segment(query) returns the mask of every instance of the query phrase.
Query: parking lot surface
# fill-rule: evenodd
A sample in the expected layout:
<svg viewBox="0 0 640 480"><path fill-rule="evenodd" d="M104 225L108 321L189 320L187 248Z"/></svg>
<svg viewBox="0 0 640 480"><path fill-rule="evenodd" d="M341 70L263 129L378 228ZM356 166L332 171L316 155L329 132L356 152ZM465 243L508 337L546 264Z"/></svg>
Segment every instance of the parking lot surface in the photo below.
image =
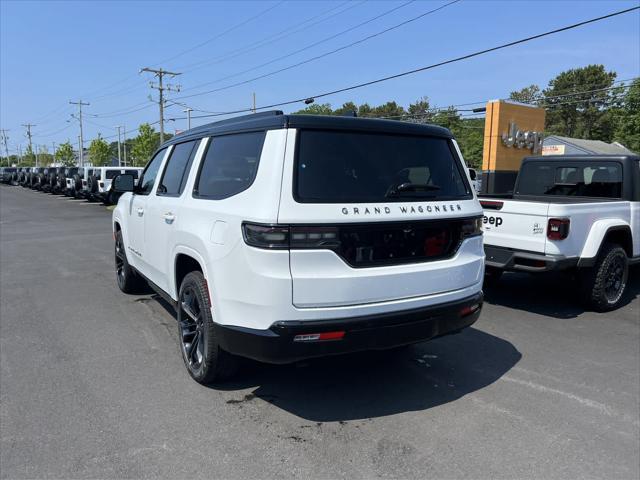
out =
<svg viewBox="0 0 640 480"><path fill-rule="evenodd" d="M575 299L574 285L565 277L506 274L497 289L489 291L480 321L462 333L394 352L381 352L322 359L289 366L271 366L247 362L236 381L212 389L191 381L181 361L173 312L155 296L124 296L115 283L109 211L101 206L4 185L0 189L0 473L3 478L79 477L250 478L640 478L640 270L632 270L629 296L623 309L607 314L586 313Z"/></svg>

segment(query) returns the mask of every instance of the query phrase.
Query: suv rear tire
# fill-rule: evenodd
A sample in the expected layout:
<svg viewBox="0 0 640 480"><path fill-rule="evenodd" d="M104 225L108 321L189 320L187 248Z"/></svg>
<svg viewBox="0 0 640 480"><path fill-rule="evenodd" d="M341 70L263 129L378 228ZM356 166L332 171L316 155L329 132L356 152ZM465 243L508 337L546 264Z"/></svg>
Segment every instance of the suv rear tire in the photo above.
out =
<svg viewBox="0 0 640 480"><path fill-rule="evenodd" d="M143 293L146 291L147 287L145 280L136 273L128 263L121 231L117 230L115 234L115 264L117 283L121 291L128 294L134 294Z"/></svg>
<svg viewBox="0 0 640 480"><path fill-rule="evenodd" d="M628 259L625 251L620 245L611 243L604 243L594 266L581 272L580 278L583 295L590 307L599 312L611 311L619 307L624 296L628 279Z"/></svg>
<svg viewBox="0 0 640 480"><path fill-rule="evenodd" d="M181 284L178 299L177 311L178 315L178 330L182 355L186 368L193 379L199 383L206 385L232 377L237 371L238 361L236 357L221 349L216 338L206 280L201 272L194 271L187 274Z"/></svg>

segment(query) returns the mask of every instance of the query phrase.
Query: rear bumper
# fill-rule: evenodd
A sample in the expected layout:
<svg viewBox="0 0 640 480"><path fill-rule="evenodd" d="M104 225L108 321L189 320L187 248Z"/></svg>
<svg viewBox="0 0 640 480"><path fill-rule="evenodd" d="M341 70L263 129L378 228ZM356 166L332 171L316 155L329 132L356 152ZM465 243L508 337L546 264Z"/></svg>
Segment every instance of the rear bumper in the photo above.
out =
<svg viewBox="0 0 640 480"><path fill-rule="evenodd" d="M359 317L339 319L300 321L276 321L268 330L261 330L216 324L216 335L221 347L230 353L268 363L289 363L309 358L348 353L367 350L381 350L424 341L437 337L457 332L473 324L478 318L482 308L483 294L481 292L470 297L449 303L409 310ZM294 341L294 336L337 331L345 331L343 339L335 340L302 342ZM463 314L461 312L472 307L476 308Z"/></svg>
<svg viewBox="0 0 640 480"><path fill-rule="evenodd" d="M570 258L559 255L547 255L503 247L484 245L486 266L511 271L541 272L563 270L572 268L577 266L578 262L578 258Z"/></svg>

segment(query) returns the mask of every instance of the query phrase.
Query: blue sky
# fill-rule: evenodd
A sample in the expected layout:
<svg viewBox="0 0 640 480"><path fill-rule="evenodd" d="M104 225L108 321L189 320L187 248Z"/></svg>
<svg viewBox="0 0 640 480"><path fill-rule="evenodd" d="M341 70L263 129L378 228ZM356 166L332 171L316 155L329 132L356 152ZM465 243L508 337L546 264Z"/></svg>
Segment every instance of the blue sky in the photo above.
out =
<svg viewBox="0 0 640 480"><path fill-rule="evenodd" d="M0 128L8 129L10 150L27 143L21 123L35 123L33 142L39 145L78 139L78 122L67 122L75 108L67 103L70 99L87 101L84 139L114 136L114 125L126 125L128 130L158 119L158 108L147 99L158 92L149 88L150 75L137 73L142 66L158 66L185 74L169 82L182 85L182 91L168 96L197 110L226 111L251 107L252 93L256 92L258 106L308 96L418 67L640 4L636 1L493 1L463 0L406 25L342 51L276 75L214 93L185 97L267 73L340 47L444 5L446 1L279 1L275 0L223 2L126 1L38 2L1 0L0 5ZM425 95L435 107L506 97L511 91L533 83L543 86L560 71L595 63L617 72L619 80L640 76L640 15L636 12L459 63L322 99L336 107L349 100L373 105L393 100L406 105ZM262 67L255 67L313 44L395 8L393 12L297 54ZM184 117L181 106L169 106L166 117ZM167 131L186 128L186 120L167 122ZM297 110L305 105L292 105L284 111ZM258 44L265 39L275 40L264 46ZM212 120L194 120L192 126Z"/></svg>

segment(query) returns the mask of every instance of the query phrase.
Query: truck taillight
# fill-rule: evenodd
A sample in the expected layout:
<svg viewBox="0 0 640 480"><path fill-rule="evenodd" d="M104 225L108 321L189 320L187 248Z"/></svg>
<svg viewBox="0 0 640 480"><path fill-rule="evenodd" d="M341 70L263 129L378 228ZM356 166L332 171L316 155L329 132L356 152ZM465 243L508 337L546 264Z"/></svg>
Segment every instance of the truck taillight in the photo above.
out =
<svg viewBox="0 0 640 480"><path fill-rule="evenodd" d="M551 240L562 240L568 237L570 226L570 219L566 218L552 218L548 220L547 237Z"/></svg>

